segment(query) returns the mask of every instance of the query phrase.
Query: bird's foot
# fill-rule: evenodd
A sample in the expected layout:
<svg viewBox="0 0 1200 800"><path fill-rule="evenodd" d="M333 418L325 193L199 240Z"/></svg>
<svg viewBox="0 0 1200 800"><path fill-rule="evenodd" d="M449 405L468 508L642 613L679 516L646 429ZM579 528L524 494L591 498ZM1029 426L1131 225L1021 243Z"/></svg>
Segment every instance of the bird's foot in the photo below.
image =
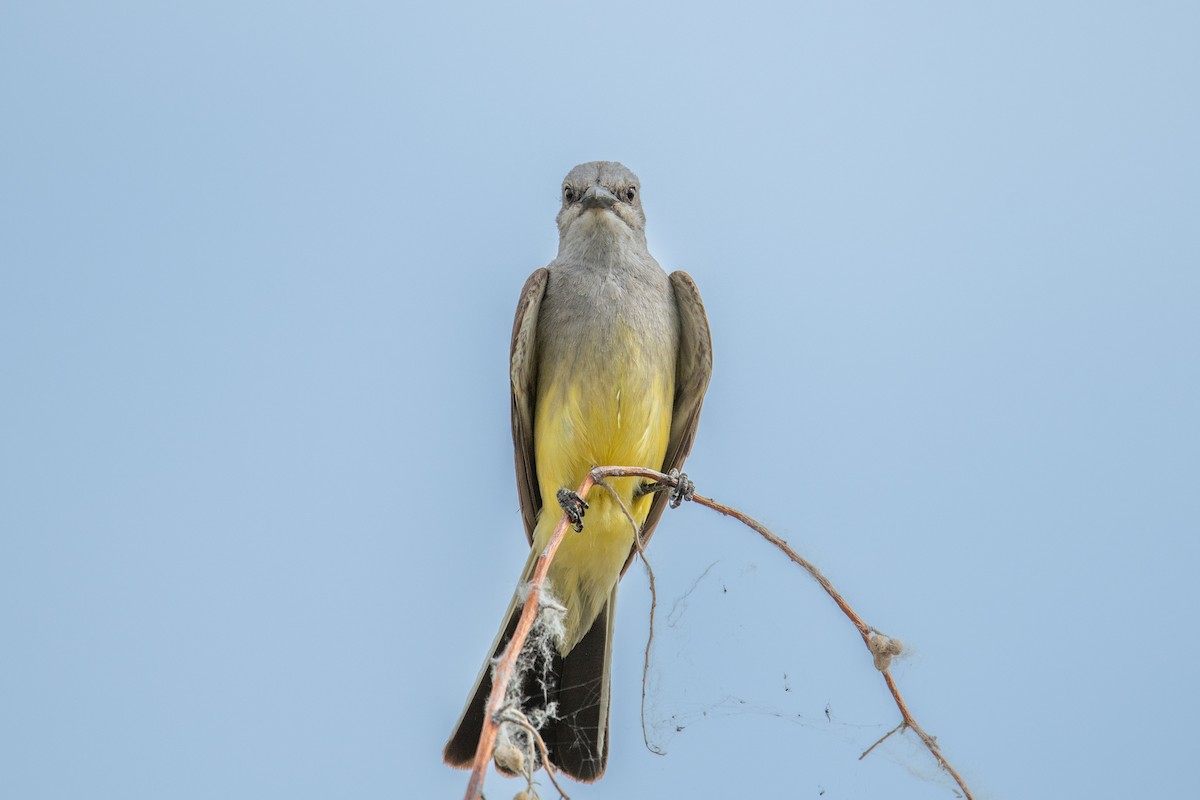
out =
<svg viewBox="0 0 1200 800"><path fill-rule="evenodd" d="M557 500L576 532L582 531L583 527L582 519L589 505L576 492L566 488L561 488L557 494Z"/></svg>
<svg viewBox="0 0 1200 800"><path fill-rule="evenodd" d="M667 473L674 483L662 482L648 482L640 484L634 496L639 497L670 489L670 504L672 508L677 508L685 501L692 501L695 491L695 484L686 475L676 468Z"/></svg>
<svg viewBox="0 0 1200 800"><path fill-rule="evenodd" d="M692 501L695 491L695 483L685 474L678 469L673 469L667 474L677 482L671 491L670 498L670 504L672 508L677 508L685 501Z"/></svg>

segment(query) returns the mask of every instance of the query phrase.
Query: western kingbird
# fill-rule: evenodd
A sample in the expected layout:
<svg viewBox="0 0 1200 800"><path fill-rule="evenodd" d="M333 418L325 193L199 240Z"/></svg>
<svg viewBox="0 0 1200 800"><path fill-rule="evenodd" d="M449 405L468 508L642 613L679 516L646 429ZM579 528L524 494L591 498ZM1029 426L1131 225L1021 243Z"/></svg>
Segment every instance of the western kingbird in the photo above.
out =
<svg viewBox="0 0 1200 800"><path fill-rule="evenodd" d="M512 426L518 491L523 520L531 550L522 581L527 581L559 520L559 489L578 487L588 470L597 465L643 466L668 471L680 468L692 445L713 360L705 310L692 278L680 270L668 276L647 249L639 179L621 163L600 161L577 165L564 179L557 222L560 236L557 258L531 275L520 294L511 341ZM617 502L604 490L591 492L584 531L567 534L548 573L550 590L565 607L565 635L551 664L543 665L546 681L526 681L527 702L538 709L557 704L541 732L554 766L577 780L594 781L604 773L608 751L609 671L617 584L635 555L633 528ZM484 665L457 726L443 752L447 763L467 767L473 760L491 687L491 658ZM639 478L609 480L648 540L665 507L667 492L642 493ZM491 650L497 656L511 636L522 607L515 595Z"/></svg>

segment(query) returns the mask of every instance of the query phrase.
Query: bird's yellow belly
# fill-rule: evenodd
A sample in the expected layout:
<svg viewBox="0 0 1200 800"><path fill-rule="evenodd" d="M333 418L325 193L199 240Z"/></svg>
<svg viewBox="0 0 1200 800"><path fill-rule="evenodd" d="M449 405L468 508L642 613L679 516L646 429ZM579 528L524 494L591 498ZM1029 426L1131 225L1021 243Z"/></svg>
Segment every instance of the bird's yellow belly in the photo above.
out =
<svg viewBox="0 0 1200 800"><path fill-rule="evenodd" d="M610 375L584 374L590 370L573 371L562 379L541 381L536 407L535 452L543 509L535 533L534 548L543 549L561 517L556 495L559 488L576 489L589 469L598 465L643 466L658 469L662 465L668 440L674 391L673 370L637 362L637 357L608 364ZM563 653L569 652L590 627L609 596L634 542L635 527L609 492L599 486L590 493L582 532L568 531L548 574L552 592L567 607L565 639L561 647ZM640 528L648 513L653 497L633 497L641 479L625 478L609 481Z"/></svg>

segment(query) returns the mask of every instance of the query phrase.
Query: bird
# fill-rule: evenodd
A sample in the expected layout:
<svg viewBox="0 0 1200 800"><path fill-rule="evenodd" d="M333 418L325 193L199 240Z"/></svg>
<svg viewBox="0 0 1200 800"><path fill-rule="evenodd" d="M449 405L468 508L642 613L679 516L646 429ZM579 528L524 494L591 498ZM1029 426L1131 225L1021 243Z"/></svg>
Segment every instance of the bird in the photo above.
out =
<svg viewBox="0 0 1200 800"><path fill-rule="evenodd" d="M621 503L639 526L642 543L648 540L669 501L677 505L681 492L651 491L639 478L617 478L607 481L621 504L606 492L593 492L586 504L572 491L594 465L640 466L678 474L692 447L712 367L712 343L706 313L694 280L684 271L667 274L647 249L641 180L619 161L593 161L573 167L561 183L558 254L547 266L532 272L520 293L510 344L511 411L517 488L524 529L531 548L521 582L527 582L560 517L560 505L577 528L563 540L548 573L548 590L565 610L562 637L535 679L523 683L527 713L540 710L549 761L562 773L584 783L598 780L605 772L609 750L610 670L617 585L637 552L634 528ZM518 590L442 756L450 766L469 767L474 757L491 688L491 664L510 638L522 609Z"/></svg>

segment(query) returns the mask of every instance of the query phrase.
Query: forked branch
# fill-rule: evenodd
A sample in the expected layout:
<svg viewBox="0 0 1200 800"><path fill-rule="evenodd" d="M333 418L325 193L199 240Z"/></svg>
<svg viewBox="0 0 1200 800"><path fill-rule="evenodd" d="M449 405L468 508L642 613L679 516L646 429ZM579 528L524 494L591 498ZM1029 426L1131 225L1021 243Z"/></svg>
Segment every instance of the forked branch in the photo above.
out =
<svg viewBox="0 0 1200 800"><path fill-rule="evenodd" d="M742 522L780 550L792 561L810 574L838 606L859 632L885 682L902 717L901 723L883 738L910 728L917 735L939 764L955 781L967 800L973 800L973 796L960 775L942 754L936 738L925 732L912 716L889 670L892 657L902 652L900 642L867 625L824 575L810 562L798 554L783 540L757 521L738 510L696 493L692 501ZM504 704L505 694L519 655L534 623L549 566L569 526L565 512L539 559L516 630L498 661L493 678L492 689L465 800L482 798L482 787L497 735L499 716ZM676 477L651 469L635 467L596 467L590 471L578 489L578 495L585 500L592 487L608 478L640 477L657 484L659 489L676 485ZM546 762L548 771L553 768Z"/></svg>

